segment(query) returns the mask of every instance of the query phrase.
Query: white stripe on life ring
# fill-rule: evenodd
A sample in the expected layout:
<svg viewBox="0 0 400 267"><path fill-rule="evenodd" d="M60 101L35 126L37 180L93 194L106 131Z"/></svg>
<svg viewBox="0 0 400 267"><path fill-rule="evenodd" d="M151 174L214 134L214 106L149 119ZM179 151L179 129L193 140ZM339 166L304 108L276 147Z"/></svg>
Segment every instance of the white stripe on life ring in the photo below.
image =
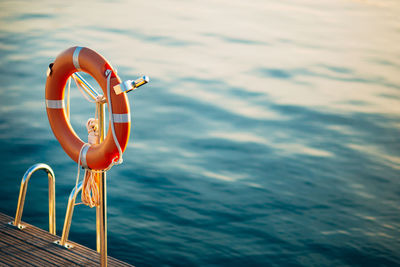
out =
<svg viewBox="0 0 400 267"><path fill-rule="evenodd" d="M130 117L130 113L126 113L120 114L113 113L113 119L114 123L130 123L131 119Z"/></svg>
<svg viewBox="0 0 400 267"><path fill-rule="evenodd" d="M77 47L74 52L73 55L73 63L75 67L77 70L81 69L80 65L79 64L79 54L82 48L83 47Z"/></svg>
<svg viewBox="0 0 400 267"><path fill-rule="evenodd" d="M81 166L84 168L88 168L87 161L86 159L88 150L90 147L89 145L85 144L84 143L84 147L81 150L81 158L80 156Z"/></svg>
<svg viewBox="0 0 400 267"><path fill-rule="evenodd" d="M64 101L62 100L47 100L46 98L46 107L52 109L63 109L64 107Z"/></svg>

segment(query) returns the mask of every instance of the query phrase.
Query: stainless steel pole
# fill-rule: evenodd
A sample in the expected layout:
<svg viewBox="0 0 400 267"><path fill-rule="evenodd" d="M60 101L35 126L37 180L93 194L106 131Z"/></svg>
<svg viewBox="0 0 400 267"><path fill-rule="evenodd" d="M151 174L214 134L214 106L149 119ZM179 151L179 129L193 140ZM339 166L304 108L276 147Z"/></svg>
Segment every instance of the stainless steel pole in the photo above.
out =
<svg viewBox="0 0 400 267"><path fill-rule="evenodd" d="M102 267L106 267L107 265L107 196L106 177L106 173L102 173L100 176L100 186L99 190L100 194L100 211L99 209L100 215L100 255L101 265Z"/></svg>
<svg viewBox="0 0 400 267"><path fill-rule="evenodd" d="M99 199L100 197L99 205L96 209L96 228L97 236L96 234L97 246L97 251L100 252L100 262L102 267L107 267L107 193L106 176L106 172L102 172L99 176ZM101 102L97 102L97 110L99 117L99 143L104 142L105 130L105 103Z"/></svg>

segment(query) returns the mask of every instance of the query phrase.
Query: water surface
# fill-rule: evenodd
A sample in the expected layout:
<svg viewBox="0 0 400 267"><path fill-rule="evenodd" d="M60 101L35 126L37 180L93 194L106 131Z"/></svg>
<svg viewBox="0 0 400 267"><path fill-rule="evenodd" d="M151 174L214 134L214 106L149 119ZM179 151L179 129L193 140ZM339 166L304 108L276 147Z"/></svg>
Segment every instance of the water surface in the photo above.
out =
<svg viewBox="0 0 400 267"><path fill-rule="evenodd" d="M0 211L14 217L21 177L29 166L38 162L48 163L56 172L57 212L57 233L61 234L67 197L75 182L76 165L63 151L50 129L45 111L44 90L47 67L62 50L77 45L90 47L105 56L117 69L122 79L131 79L144 74L151 76L151 84L129 96L132 111L133 129L129 145L124 155L124 164L113 168L108 174L108 241L109 255L139 266L349 266L400 266L400 189L399 185L400 153L400 50L400 5L395 1L249 1L216 1L131 1L58 3L51 1L1 1L0 9L0 165L3 172L0 179ZM23 220L47 230L47 182L44 174L35 174L29 186ZM70 236L72 240L95 249L95 210L79 205L75 210ZM72 123L82 139L86 139L84 124L94 111L93 104L86 103L76 88L72 88Z"/></svg>

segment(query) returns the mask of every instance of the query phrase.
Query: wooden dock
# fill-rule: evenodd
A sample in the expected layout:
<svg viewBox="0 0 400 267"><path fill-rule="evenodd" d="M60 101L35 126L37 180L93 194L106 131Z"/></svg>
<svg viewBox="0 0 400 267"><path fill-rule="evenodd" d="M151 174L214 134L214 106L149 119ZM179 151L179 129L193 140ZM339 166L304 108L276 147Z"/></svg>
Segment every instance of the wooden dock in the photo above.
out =
<svg viewBox="0 0 400 267"><path fill-rule="evenodd" d="M46 231L23 222L22 224L26 226L22 231L9 224L13 218L4 214L0 213L0 266L100 266L100 255L95 251L76 243L69 241L73 246L70 250L53 243L57 240L60 240L60 237L53 235ZM108 266L133 266L131 265L108 256Z"/></svg>

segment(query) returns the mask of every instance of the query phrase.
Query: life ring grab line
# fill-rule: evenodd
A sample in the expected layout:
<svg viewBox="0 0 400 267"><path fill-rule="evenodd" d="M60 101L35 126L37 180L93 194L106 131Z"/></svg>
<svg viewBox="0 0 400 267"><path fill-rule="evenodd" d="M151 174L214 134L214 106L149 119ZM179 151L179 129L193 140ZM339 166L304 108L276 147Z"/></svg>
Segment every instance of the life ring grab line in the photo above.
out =
<svg viewBox="0 0 400 267"><path fill-rule="evenodd" d="M79 151L85 143L79 138L66 118L65 114L64 95L65 85L70 75L75 72L80 71L84 71L93 77L98 83L103 90L103 94L107 97L107 85L112 87L121 82L119 78L109 63L100 55L88 48L82 47L73 47L66 50L59 55L51 66L46 84L46 102L47 112L52 130L66 153L76 162L78 161ZM117 95L112 91L110 91L110 99L112 103L112 111L113 125L115 129L115 135L117 142L120 144L122 153L126 148L130 132L130 112L129 103L125 94ZM111 119L109 119L108 133L103 143L98 145L93 145L87 149L86 157L88 169L101 170L106 168L113 162L114 158L119 156L118 150L112 136L111 129ZM108 81L107 76L105 72L107 69L111 70L111 76Z"/></svg>

